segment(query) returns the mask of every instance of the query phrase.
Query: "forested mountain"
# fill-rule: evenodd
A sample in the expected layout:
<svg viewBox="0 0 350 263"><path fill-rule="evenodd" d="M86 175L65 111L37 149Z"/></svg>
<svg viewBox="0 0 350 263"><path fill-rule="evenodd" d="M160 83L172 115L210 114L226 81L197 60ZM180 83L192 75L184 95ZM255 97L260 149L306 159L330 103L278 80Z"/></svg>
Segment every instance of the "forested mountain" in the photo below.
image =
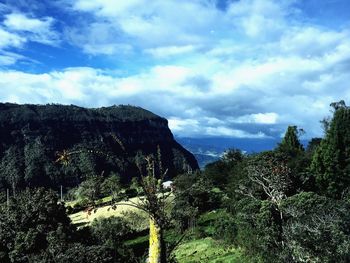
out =
<svg viewBox="0 0 350 263"><path fill-rule="evenodd" d="M88 177L94 175L109 176L111 172L120 174L123 181L128 181L131 177L139 175L137 161L143 160L142 155L150 154L161 155L162 165L168 169L168 177L188 170L199 168L193 155L176 142L168 126L167 120L139 107L127 106L117 106L89 109L75 106L51 105L21 105L5 103L0 105L0 188L10 188L14 191L19 188L41 186L55 188L61 185L68 187L72 187L77 185ZM65 150L70 151L71 164L65 167L55 162L58 153Z"/></svg>

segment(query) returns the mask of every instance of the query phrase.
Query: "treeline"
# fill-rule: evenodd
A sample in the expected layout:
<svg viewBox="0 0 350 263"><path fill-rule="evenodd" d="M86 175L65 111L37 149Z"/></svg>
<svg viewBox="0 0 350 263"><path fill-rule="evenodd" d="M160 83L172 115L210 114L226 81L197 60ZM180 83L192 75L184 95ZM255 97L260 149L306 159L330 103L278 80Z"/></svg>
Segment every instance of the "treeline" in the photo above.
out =
<svg viewBox="0 0 350 263"><path fill-rule="evenodd" d="M24 121L42 120L40 121L49 120L64 120L68 118L71 121L117 121L139 121L153 119L159 119L159 116L142 108L129 105L116 105L108 107L94 108L85 108L72 105L49 104L43 105L27 104L23 105L8 103L0 103L0 123L6 123L9 125Z"/></svg>
<svg viewBox="0 0 350 263"><path fill-rule="evenodd" d="M343 101L331 104L333 108L333 117L323 122L325 127L325 137L322 139L314 138L305 150L298 138L303 131L292 125L288 128L282 141L275 150L251 155L244 155L238 150L230 150L218 161L206 166L202 176L203 180L220 190L220 207L226 211L225 217L214 224L221 237L226 239L228 243L243 248L246 254L251 256L252 260L259 262L350 262L350 109ZM191 206L186 204L187 209Z"/></svg>

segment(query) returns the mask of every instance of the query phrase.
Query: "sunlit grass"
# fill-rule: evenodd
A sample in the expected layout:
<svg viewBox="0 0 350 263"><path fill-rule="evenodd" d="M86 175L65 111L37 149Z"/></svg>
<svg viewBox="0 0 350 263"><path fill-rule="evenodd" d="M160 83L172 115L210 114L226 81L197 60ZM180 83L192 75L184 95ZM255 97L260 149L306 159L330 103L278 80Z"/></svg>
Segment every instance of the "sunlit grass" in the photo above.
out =
<svg viewBox="0 0 350 263"><path fill-rule="evenodd" d="M135 198L132 198L128 201L124 201L117 203L116 209L112 209L112 205L107 205L96 209L96 210L92 211L90 215L89 216L87 212L83 211L70 215L73 224L83 225L90 224L94 219L101 218L107 218L113 216L123 216L123 212L132 211L140 213L142 212L138 209L130 206L128 206L133 204L131 203L136 203L140 202L138 197L133 197ZM106 197L104 201L107 202L111 200L111 198L110 197ZM120 204L122 205L117 205Z"/></svg>
<svg viewBox="0 0 350 263"><path fill-rule="evenodd" d="M180 263L210 262L211 263L248 263L248 261L245 261L242 256L242 252L238 249L233 247L229 247L224 245L220 242L216 241L209 237L202 239L198 239L185 242L178 247L175 252L176 258Z"/></svg>
<svg viewBox="0 0 350 263"><path fill-rule="evenodd" d="M114 210L111 205L107 205L100 207L95 210L93 210L89 216L87 212L82 211L72 214L69 216L73 224L82 225L87 225L91 223L94 219L103 218L107 218L113 216L117 216L124 217L123 212L128 212L130 211L138 213L144 217L145 217L145 213L139 209L131 206L136 203L137 205L140 201L140 197L133 197L128 200L117 203ZM99 200L99 203L109 203L113 198L109 196ZM171 203L174 197L173 195L168 197L167 202ZM67 205L71 205L68 202Z"/></svg>

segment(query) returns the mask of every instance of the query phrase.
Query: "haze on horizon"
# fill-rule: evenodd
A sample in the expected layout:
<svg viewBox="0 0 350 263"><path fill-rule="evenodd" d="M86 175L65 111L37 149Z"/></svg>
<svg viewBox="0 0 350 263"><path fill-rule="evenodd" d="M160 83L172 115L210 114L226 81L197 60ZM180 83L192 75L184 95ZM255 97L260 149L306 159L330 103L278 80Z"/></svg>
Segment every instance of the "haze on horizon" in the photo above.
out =
<svg viewBox="0 0 350 263"><path fill-rule="evenodd" d="M288 125L296 125L304 129L308 138L322 135L320 120L329 115L329 103L342 100L350 103L350 5L348 0L154 0L64 0L46 1L34 0L8 1L0 0L0 102L31 103L41 104L50 103L73 104L88 107L97 107L118 104L130 104L140 106L169 119L170 128L178 136L200 137L205 136L219 136L241 138L257 138L280 137Z"/></svg>

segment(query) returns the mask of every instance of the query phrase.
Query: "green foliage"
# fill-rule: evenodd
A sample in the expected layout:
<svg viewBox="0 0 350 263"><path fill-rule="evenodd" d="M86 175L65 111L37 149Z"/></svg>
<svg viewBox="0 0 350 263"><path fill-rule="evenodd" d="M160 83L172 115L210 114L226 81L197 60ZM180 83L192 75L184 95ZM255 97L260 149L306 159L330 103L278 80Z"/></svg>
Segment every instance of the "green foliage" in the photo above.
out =
<svg viewBox="0 0 350 263"><path fill-rule="evenodd" d="M302 145L299 140L299 136L302 131L297 129L297 126L288 126L288 128L282 141L278 146L278 150L286 152L289 152L289 154L294 154L304 150Z"/></svg>
<svg viewBox="0 0 350 263"><path fill-rule="evenodd" d="M236 238L237 233L237 229L235 220L231 215L226 212L219 211L220 215L211 225L213 229L213 238L217 239L218 240L222 240L229 244L235 243L234 242Z"/></svg>
<svg viewBox="0 0 350 263"><path fill-rule="evenodd" d="M239 149L230 149L226 151L221 159L212 163L206 164L204 171L204 176L216 186L220 187L222 190L226 186L231 177L236 176L240 169L238 168L245 158L246 158Z"/></svg>
<svg viewBox="0 0 350 263"><path fill-rule="evenodd" d="M63 205L59 204L56 195L52 192L47 192L42 189L34 191L27 190L11 200L8 206L3 203L0 207L1 211L0 224L2 226L0 229L0 262L28 262L28 255L38 253L46 249L48 245L50 236L60 233L66 237L70 236L74 230L70 224L70 220L65 213L65 209Z"/></svg>
<svg viewBox="0 0 350 263"><path fill-rule="evenodd" d="M9 206L5 203L0 205L0 262L5 263L30 263L34 262L51 263L86 263L103 262L107 263L128 262L134 262L131 252L124 248L122 244L123 236L129 234L129 228L119 219L110 218L100 222L94 222L91 231L77 231L66 214L64 205L59 203L55 193L41 189L35 190L27 190L10 199Z"/></svg>
<svg viewBox="0 0 350 263"><path fill-rule="evenodd" d="M267 261L263 262L281 262L278 256L282 244L281 241L281 227L279 219L279 214L272 202L255 200L250 198L242 198L237 204L237 212L235 216L235 223L237 227L237 235L235 239L236 244L244 248L247 254L253 257L259 256Z"/></svg>
<svg viewBox="0 0 350 263"><path fill-rule="evenodd" d="M123 189L121 183L120 175L114 174L105 179L101 185L102 192L104 196L111 196L112 198L112 202L115 201L121 200L124 196Z"/></svg>
<svg viewBox="0 0 350 263"><path fill-rule="evenodd" d="M125 239L128 239L133 232L126 221L119 217L110 217L108 218L102 218L97 220L95 219L92 223L90 229L92 237L95 243L102 245L114 252L113 255L115 262L130 262L133 257L132 252L125 247L124 243L123 243Z"/></svg>
<svg viewBox="0 0 350 263"><path fill-rule="evenodd" d="M283 208L286 212L286 222L283 227L283 237L285 241L285 248L284 255L288 258L295 262L349 262L350 258L350 206L344 202L326 198L313 193L304 192L287 199L283 204Z"/></svg>
<svg viewBox="0 0 350 263"><path fill-rule="evenodd" d="M172 210L172 217L175 221L177 226L183 231L192 225L196 220L199 215L206 211L208 211L219 205L220 201L220 193L213 191L213 185L200 174L198 172L193 174L186 174L180 175L176 178L174 183L175 187L174 193L175 197L175 202L174 206Z"/></svg>
<svg viewBox="0 0 350 263"><path fill-rule="evenodd" d="M133 231L140 232L145 230L149 228L149 218L147 214L139 211L126 210L128 211L122 211L121 214L123 218L127 223L127 224Z"/></svg>
<svg viewBox="0 0 350 263"><path fill-rule="evenodd" d="M229 177L230 169L231 167L227 165L227 163L222 160L218 160L218 161L213 162L206 165L204 171L204 176L214 184L217 186L222 187L226 184Z"/></svg>
<svg viewBox="0 0 350 263"><path fill-rule="evenodd" d="M312 175L308 172L307 168L311 161L311 154L312 148L316 141L310 142L307 153L304 150L303 145L299 142L299 137L305 133L302 129L298 129L297 126L289 126L284 137L281 142L278 146L275 152L280 155L280 159L284 159L291 171L292 189L291 188L292 193L296 193L303 190L313 190L315 186L314 185L314 179Z"/></svg>
<svg viewBox="0 0 350 263"><path fill-rule="evenodd" d="M4 156L1 161L0 166L1 173L3 178L3 189L4 191L5 187L11 189L13 194L17 193L16 192L16 189L23 184L23 179L21 175L22 175L24 170L23 161L24 157L22 153L15 147L10 147L6 152L5 150Z"/></svg>
<svg viewBox="0 0 350 263"><path fill-rule="evenodd" d="M82 182L76 191L76 195L79 201L85 203L90 203L92 204L99 199L103 197L102 194L102 189L103 177L101 176L92 176L87 179L87 180Z"/></svg>
<svg viewBox="0 0 350 263"><path fill-rule="evenodd" d="M127 222L120 217L110 217L108 218L95 219L91 225L91 231L93 238L97 240L101 244L106 244L113 247L117 247L121 245L124 238L133 232L129 226Z"/></svg>
<svg viewBox="0 0 350 263"><path fill-rule="evenodd" d="M344 105L340 107L335 107L334 117L331 121L325 137L321 142L319 146L316 150L312 160L312 163L310 168L311 172L315 174L317 186L320 193L336 198L339 198L344 190L349 187L350 181L350 109Z"/></svg>
<svg viewBox="0 0 350 263"><path fill-rule="evenodd" d="M309 141L306 151L308 155L313 156L313 155L317 149L320 145L322 140L322 138L313 138Z"/></svg>

